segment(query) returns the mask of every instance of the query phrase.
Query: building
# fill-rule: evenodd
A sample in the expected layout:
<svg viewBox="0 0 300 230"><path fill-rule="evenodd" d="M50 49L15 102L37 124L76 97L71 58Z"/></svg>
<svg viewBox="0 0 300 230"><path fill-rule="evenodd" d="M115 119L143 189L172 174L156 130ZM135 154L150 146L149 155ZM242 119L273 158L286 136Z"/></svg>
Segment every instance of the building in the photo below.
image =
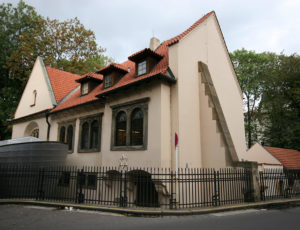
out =
<svg viewBox="0 0 300 230"><path fill-rule="evenodd" d="M186 168L207 167L219 168L232 166L234 162L239 161L246 151L242 103L242 94L215 12L210 12L196 22L184 32L162 43L156 38L152 38L149 47L129 56L127 61L120 64L113 63L97 71L80 76L45 66L40 56L36 61L16 111L13 123L13 138L28 136L34 136L42 139L67 143L69 151L67 162L72 165L162 167L175 168L177 158L178 167ZM176 157L174 134L178 134L178 157Z"/></svg>
<svg viewBox="0 0 300 230"><path fill-rule="evenodd" d="M261 172L263 169L275 168L290 170L300 170L300 152L296 150L291 149L279 148L275 147L263 146L258 143L256 143L247 151L246 155L246 159L250 161L257 161L260 167Z"/></svg>

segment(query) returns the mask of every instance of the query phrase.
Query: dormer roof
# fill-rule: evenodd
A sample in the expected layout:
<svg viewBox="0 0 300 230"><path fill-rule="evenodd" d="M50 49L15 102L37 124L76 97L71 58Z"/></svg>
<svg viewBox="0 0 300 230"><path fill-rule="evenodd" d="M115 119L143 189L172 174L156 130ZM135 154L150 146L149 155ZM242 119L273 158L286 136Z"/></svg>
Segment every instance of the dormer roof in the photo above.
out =
<svg viewBox="0 0 300 230"><path fill-rule="evenodd" d="M129 60L135 62L137 62L144 59L149 56L157 60L158 61L162 59L163 57L163 56L154 51L149 48L146 48L142 50L137 52L134 54L128 57Z"/></svg>
<svg viewBox="0 0 300 230"><path fill-rule="evenodd" d="M103 75L105 75L111 72L116 71L124 74L128 73L128 70L122 65L116 63L112 63L108 65L109 66L104 67L97 71L95 72Z"/></svg>
<svg viewBox="0 0 300 230"><path fill-rule="evenodd" d="M95 81L100 83L103 82L103 75L97 74L90 72L88 73L83 75L79 78L76 81L76 82L81 83L86 82L90 80Z"/></svg>

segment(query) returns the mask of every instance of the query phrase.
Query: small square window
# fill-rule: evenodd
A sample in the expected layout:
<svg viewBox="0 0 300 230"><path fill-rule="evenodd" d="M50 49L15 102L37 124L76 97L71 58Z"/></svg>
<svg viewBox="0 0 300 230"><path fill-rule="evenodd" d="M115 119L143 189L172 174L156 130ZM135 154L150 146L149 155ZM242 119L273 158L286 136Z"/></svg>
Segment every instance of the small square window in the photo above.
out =
<svg viewBox="0 0 300 230"><path fill-rule="evenodd" d="M112 86L112 75L110 74L106 76L105 75L104 83L104 87L107 88Z"/></svg>
<svg viewBox="0 0 300 230"><path fill-rule="evenodd" d="M145 61L138 63L138 75L141 75L146 73L146 61Z"/></svg>
<svg viewBox="0 0 300 230"><path fill-rule="evenodd" d="M82 85L82 95L84 95L88 94L88 82L84 83Z"/></svg>

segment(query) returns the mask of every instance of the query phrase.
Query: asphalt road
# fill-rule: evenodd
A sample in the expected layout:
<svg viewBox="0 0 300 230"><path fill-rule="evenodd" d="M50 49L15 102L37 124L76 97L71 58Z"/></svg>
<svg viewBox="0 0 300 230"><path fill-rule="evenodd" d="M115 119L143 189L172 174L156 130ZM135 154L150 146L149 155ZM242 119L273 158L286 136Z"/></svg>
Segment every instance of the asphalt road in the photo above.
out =
<svg viewBox="0 0 300 230"><path fill-rule="evenodd" d="M133 217L107 213L75 210L71 211L49 208L32 206L0 205L0 230L52 230L58 230L62 229L67 230L93 230L128 229L132 230L136 229L143 230L166 230L170 229L175 230L189 230L198 229L212 230L216 229L233 230L261 230L272 230L296 230L300 229L300 207L267 210L263 209L259 210L253 209L194 216L166 217Z"/></svg>

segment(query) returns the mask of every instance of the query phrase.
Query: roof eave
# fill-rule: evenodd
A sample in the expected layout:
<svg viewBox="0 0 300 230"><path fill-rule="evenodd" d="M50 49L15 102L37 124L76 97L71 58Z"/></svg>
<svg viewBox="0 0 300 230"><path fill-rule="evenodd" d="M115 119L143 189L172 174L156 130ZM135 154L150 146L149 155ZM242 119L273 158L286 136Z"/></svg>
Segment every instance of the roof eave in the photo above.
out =
<svg viewBox="0 0 300 230"><path fill-rule="evenodd" d="M122 89L125 89L132 86L140 84L145 82L156 78L159 79L166 80L167 82L174 83L176 82L176 79L168 76L161 73L159 73L149 77L145 78L138 81L133 82L125 85L108 91L100 94L96 95L96 97L101 98Z"/></svg>

